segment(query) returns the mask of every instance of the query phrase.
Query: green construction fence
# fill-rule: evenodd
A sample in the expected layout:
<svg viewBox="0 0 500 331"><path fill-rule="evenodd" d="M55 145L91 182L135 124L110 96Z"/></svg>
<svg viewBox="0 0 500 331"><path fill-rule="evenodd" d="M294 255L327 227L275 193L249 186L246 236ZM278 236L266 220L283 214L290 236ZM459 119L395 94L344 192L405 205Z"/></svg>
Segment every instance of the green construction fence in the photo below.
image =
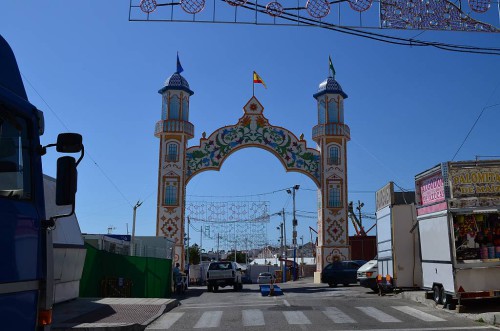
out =
<svg viewBox="0 0 500 331"><path fill-rule="evenodd" d="M80 281L80 297L124 297L147 298L161 298L170 297L172 292L171 278L172 262L170 259L164 259L148 257L125 256L99 250L88 244L85 244L87 251L81 280Z"/></svg>

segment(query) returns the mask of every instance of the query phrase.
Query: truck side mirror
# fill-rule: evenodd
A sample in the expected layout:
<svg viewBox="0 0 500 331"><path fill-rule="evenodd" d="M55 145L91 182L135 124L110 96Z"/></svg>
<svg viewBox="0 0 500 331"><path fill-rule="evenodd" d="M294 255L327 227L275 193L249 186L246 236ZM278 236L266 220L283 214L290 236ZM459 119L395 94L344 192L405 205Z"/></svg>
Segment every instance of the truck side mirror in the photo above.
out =
<svg viewBox="0 0 500 331"><path fill-rule="evenodd" d="M56 151L64 153L76 153L81 151L83 147L82 140L82 135L75 133L63 133L58 135L56 146Z"/></svg>
<svg viewBox="0 0 500 331"><path fill-rule="evenodd" d="M57 167L56 190L56 205L75 205L75 197L77 189L77 172L75 158L69 156L65 156L57 159Z"/></svg>

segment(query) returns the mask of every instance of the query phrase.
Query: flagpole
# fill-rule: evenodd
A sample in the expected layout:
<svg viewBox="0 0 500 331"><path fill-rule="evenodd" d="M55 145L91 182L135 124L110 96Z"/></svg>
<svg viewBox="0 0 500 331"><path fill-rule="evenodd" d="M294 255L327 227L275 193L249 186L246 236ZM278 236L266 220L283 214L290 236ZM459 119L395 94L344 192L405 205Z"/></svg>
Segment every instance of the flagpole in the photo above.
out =
<svg viewBox="0 0 500 331"><path fill-rule="evenodd" d="M253 86L252 91L253 96L255 95L254 90L255 92L255 88L254 75L255 75L253 72L252 77L252 82Z"/></svg>

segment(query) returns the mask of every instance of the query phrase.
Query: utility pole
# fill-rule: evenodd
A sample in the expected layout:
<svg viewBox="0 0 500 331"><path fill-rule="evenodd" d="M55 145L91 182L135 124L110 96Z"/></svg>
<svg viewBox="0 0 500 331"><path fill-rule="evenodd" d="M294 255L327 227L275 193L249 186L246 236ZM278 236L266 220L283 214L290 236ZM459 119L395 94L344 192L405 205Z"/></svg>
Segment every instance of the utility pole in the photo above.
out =
<svg viewBox="0 0 500 331"><path fill-rule="evenodd" d="M304 264L304 258L303 253L304 247L303 240L303 236L302 234L300 238L301 240L301 248L300 252L301 258L301 264Z"/></svg>
<svg viewBox="0 0 500 331"><path fill-rule="evenodd" d="M293 281L297 280L296 254L297 244L297 233L296 229L297 225L296 213L296 209L295 200L296 190L298 190L300 186L296 185L292 187L293 188L287 190L288 194L292 193L293 203L293 217L292 224L293 228L292 237L292 243L294 250L293 254L294 270Z"/></svg>
<svg viewBox="0 0 500 331"><path fill-rule="evenodd" d="M279 230L280 230L280 270L284 271L283 270L283 259L282 261L283 255L283 250L284 246L283 237L283 227L284 223L282 222L279 227L276 228ZM284 278L283 276L282 278Z"/></svg>
<svg viewBox="0 0 500 331"><path fill-rule="evenodd" d="M363 206L364 208L364 203L360 202L360 200L358 200L358 206L355 208L358 210L359 218L359 222L361 229L362 227L362 219L361 210Z"/></svg>
<svg viewBox="0 0 500 331"><path fill-rule="evenodd" d="M190 229L190 219L188 216L188 221L187 238L187 253L186 255L188 268L189 270L189 244L190 238L189 234L190 230L189 227ZM182 267L184 271L184 266L182 266Z"/></svg>
<svg viewBox="0 0 500 331"><path fill-rule="evenodd" d="M133 256L135 255L135 234L136 216L136 212L137 208L141 206L143 202L139 201L137 201L137 202L133 208L133 219L132 234L130 248L130 255Z"/></svg>
<svg viewBox="0 0 500 331"><path fill-rule="evenodd" d="M219 244L220 236L218 232L217 237L217 261L220 261L220 255Z"/></svg>

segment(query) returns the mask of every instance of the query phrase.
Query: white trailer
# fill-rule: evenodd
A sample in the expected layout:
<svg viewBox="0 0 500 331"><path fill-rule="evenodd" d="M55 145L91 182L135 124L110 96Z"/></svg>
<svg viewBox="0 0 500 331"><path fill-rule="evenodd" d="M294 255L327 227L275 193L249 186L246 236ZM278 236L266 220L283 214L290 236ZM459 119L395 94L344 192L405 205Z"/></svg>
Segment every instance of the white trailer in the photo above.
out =
<svg viewBox="0 0 500 331"><path fill-rule="evenodd" d="M443 163L415 176L416 185L417 215L423 275L423 289L432 290L433 300L453 309L457 300L459 305L465 299L500 297L500 161L472 161L470 162L451 162Z"/></svg>
<svg viewBox="0 0 500 331"><path fill-rule="evenodd" d="M378 271L379 276L378 283L380 291L390 291L396 289L400 290L402 289L419 288L422 284L422 277L418 233L415 229L416 220L415 199L415 192L394 192L394 183L390 182L376 193L377 241L377 249Z"/></svg>

